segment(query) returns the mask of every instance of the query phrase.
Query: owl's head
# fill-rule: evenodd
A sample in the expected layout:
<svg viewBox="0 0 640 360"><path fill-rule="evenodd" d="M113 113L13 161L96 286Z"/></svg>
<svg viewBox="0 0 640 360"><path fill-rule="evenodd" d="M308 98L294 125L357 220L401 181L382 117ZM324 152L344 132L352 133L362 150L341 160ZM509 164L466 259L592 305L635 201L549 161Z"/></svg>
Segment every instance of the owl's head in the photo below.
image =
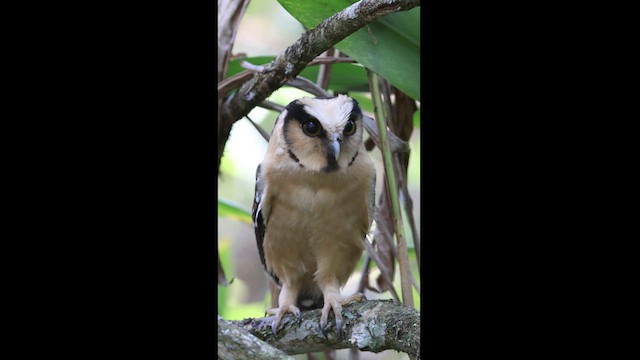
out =
<svg viewBox="0 0 640 360"><path fill-rule="evenodd" d="M332 172L345 169L352 164L358 154L363 138L362 113L357 101L345 95L338 95L337 97L327 98L320 97L316 98L303 97L290 103L277 120L281 125L283 139L289 156L302 167L313 171Z"/></svg>

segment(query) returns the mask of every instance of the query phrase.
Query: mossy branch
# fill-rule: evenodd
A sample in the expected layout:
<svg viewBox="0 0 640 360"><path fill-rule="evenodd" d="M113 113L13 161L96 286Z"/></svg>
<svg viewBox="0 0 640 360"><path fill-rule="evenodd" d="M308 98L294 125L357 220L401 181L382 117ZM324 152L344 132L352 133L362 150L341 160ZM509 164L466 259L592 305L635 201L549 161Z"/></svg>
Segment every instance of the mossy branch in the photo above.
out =
<svg viewBox="0 0 640 360"><path fill-rule="evenodd" d="M264 342L232 322L223 320L221 317L218 317L218 359L225 360L248 359L270 359L292 360L294 359L282 351Z"/></svg>
<svg viewBox="0 0 640 360"><path fill-rule="evenodd" d="M231 324L243 329L260 340L290 355L323 351L331 349L357 348L364 351L379 352L390 349L407 353L412 358L420 359L420 313L416 310L408 307L394 300L367 300L344 306L342 314L343 322L342 336L338 335L335 326L335 321L330 320L324 336L320 330L319 325L321 310L303 311L301 321L290 315L286 315L283 321L283 328L278 331L275 337L271 331L271 323L274 317L228 321L218 319L218 324ZM219 343L219 349L225 345Z"/></svg>

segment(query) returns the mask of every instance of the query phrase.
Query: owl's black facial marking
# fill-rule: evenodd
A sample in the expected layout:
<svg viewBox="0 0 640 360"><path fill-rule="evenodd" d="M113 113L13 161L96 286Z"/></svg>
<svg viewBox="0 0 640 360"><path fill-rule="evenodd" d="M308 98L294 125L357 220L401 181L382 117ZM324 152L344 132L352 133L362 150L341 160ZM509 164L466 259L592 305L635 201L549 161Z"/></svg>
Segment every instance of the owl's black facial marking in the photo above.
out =
<svg viewBox="0 0 640 360"><path fill-rule="evenodd" d="M307 113L304 108L304 105L297 101L290 103L286 108L287 114L284 120L285 124L293 119L297 120L301 125L313 120L317 121L314 117Z"/></svg>
<svg viewBox="0 0 640 360"><path fill-rule="evenodd" d="M357 157L359 152L356 152L355 154L349 163L348 166L351 166L354 162L356 158Z"/></svg>
<svg viewBox="0 0 640 360"><path fill-rule="evenodd" d="M352 101L352 109L349 118L349 120L353 121L355 123L358 118L359 117L360 117L362 113L358 103L355 99L351 99Z"/></svg>
<svg viewBox="0 0 640 360"><path fill-rule="evenodd" d="M325 172L331 172L336 171L340 168L337 161L333 155L329 153L328 153L326 157L327 162L327 166L321 170Z"/></svg>
<svg viewBox="0 0 640 360"><path fill-rule="evenodd" d="M300 167L304 168L304 166L300 161L298 157L289 149L288 152L288 154L292 160L293 160L300 165Z"/></svg>

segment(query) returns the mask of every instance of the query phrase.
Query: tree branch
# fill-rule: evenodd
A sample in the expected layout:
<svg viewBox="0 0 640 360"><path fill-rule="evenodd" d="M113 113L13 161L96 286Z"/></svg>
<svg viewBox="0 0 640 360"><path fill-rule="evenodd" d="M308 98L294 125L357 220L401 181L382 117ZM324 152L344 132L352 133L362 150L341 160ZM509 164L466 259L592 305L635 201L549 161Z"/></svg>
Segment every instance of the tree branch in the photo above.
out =
<svg viewBox="0 0 640 360"><path fill-rule="evenodd" d="M248 69L247 70L237 73L230 77L226 78L218 83L217 92L218 90L217 98L220 100L227 96L230 91L240 86L250 79L257 72L264 70L264 66L251 64L245 61L240 65ZM308 67L318 65L322 65L340 63L353 63L356 61L347 57L317 57L306 66Z"/></svg>
<svg viewBox="0 0 640 360"><path fill-rule="evenodd" d="M262 71L256 74L235 93L229 96L223 104L222 113L219 117L218 150L218 166L233 123L247 114L255 107L286 82L296 77L315 57L367 24L383 16L400 11L406 11L420 5L420 0L361 0L320 23L316 28L308 31L298 40L275 58L273 62Z"/></svg>
<svg viewBox="0 0 640 360"><path fill-rule="evenodd" d="M233 46L234 41L237 33L239 23L245 12L249 2L248 0L232 1L234 0L219 0L218 3L218 48L217 78L219 83L225 77Z"/></svg>
<svg viewBox="0 0 640 360"><path fill-rule="evenodd" d="M244 329L259 339L281 350L290 355L323 351L329 349L357 348L364 351L378 352L391 349L407 353L412 357L420 358L420 313L416 310L408 307L394 300L368 300L344 306L342 313L343 321L342 336L338 336L335 326L335 322L330 320L326 332L326 338L322 333L319 328L321 310L303 311L301 322L289 314L283 320L283 328L278 331L277 336L273 335L270 328L273 317L262 318L228 322ZM218 319L218 323L225 320Z"/></svg>
<svg viewBox="0 0 640 360"><path fill-rule="evenodd" d="M217 331L218 339L218 359L226 360L243 359L272 359L292 360L294 359L282 351L268 344L251 334L246 330L236 325L232 322L223 320L221 317L218 317L218 327Z"/></svg>

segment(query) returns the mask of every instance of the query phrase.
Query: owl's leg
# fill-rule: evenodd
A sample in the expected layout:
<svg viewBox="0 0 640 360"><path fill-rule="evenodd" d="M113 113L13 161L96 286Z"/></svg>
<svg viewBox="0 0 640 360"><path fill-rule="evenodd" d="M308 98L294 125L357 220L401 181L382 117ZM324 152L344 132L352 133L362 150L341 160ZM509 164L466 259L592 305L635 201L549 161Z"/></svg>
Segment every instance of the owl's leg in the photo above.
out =
<svg viewBox="0 0 640 360"><path fill-rule="evenodd" d="M335 316L337 332L342 336L342 306L354 301L361 301L366 298L362 293L358 293L345 297L340 297L338 282L336 281L321 286L324 298L324 305L322 309L320 324L321 331L325 334L325 328L327 324L329 313L333 310Z"/></svg>
<svg viewBox="0 0 640 360"><path fill-rule="evenodd" d="M275 315L275 319L272 323L272 332L275 336L277 331L281 326L282 319L287 312L294 314L301 320L301 313L299 308L295 306L299 292L299 288L290 284L283 283L282 288L279 295L277 308L268 309L266 313L270 315Z"/></svg>

